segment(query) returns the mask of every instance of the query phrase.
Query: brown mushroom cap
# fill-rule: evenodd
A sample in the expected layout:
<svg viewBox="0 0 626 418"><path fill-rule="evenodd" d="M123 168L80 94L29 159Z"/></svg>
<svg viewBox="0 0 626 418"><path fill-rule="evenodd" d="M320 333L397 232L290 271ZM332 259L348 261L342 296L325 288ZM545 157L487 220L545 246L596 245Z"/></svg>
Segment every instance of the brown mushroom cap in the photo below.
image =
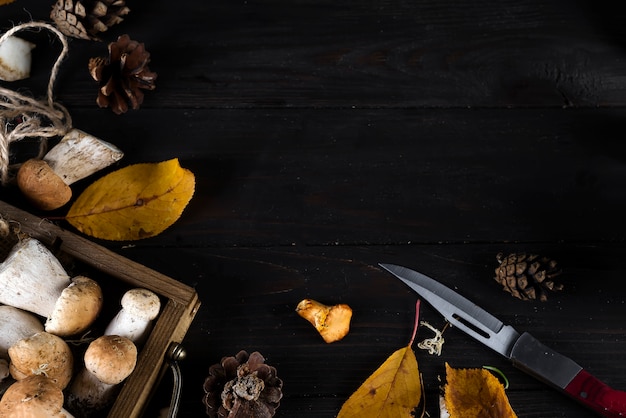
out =
<svg viewBox="0 0 626 418"><path fill-rule="evenodd" d="M75 276L68 287L64 289L56 303L53 311L45 324L45 331L62 337L74 335L84 331L89 328L99 314L103 304L103 294L100 285L94 280L84 276Z"/></svg>
<svg viewBox="0 0 626 418"><path fill-rule="evenodd" d="M144 288L135 288L127 291L122 297L121 302L121 306L131 314L147 320L154 320L160 311L160 300L157 294L154 292Z"/></svg>
<svg viewBox="0 0 626 418"><path fill-rule="evenodd" d="M45 161L38 159L29 159L22 164L19 169L16 178L18 187L31 203L40 209L45 210L53 210L59 208L68 202L72 196L72 190L52 169Z"/></svg>
<svg viewBox="0 0 626 418"><path fill-rule="evenodd" d="M20 340L10 347L8 351L10 359L10 372L14 379L21 380L31 375L38 374L42 374L48 377L62 389L68 385L72 377L74 361L72 352L70 347L62 338L44 331Z"/></svg>
<svg viewBox="0 0 626 418"><path fill-rule="evenodd" d="M64 396L62 390L50 379L43 375L33 375L13 383L5 392L0 402L0 417L59 418L68 416L63 408Z"/></svg>
<svg viewBox="0 0 626 418"><path fill-rule="evenodd" d="M85 368L97 377L101 382L112 385L120 383L130 375L135 367L137 359L137 349L135 344L128 338L115 335L103 335L90 343L84 355Z"/></svg>

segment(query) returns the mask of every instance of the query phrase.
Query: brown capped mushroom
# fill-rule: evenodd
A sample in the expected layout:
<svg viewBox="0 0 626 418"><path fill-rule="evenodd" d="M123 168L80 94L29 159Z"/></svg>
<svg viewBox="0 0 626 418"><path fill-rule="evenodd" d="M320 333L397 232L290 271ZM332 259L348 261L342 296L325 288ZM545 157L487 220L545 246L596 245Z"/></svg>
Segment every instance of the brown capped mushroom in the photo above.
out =
<svg viewBox="0 0 626 418"><path fill-rule="evenodd" d="M157 294L147 289L141 288L134 288L125 292L121 299L121 305L122 307L110 322L103 333L106 335L118 335L128 338L137 345L142 344L150 331L152 323L159 313L161 304Z"/></svg>
<svg viewBox="0 0 626 418"><path fill-rule="evenodd" d="M127 378L135 368L137 359L137 347L130 339L115 335L103 335L90 343L84 355L84 367L78 373L70 385L67 401L68 409L79 415L87 411L93 412L101 410L109 405L112 401L119 388L119 384Z"/></svg>
<svg viewBox="0 0 626 418"><path fill-rule="evenodd" d="M71 280L57 258L39 241L28 236L15 245L4 262L0 264L0 303L13 306L36 314L46 318L45 330L60 336L69 336L85 331L95 320L102 307L102 291L98 283L84 276L79 276Z"/></svg>
<svg viewBox="0 0 626 418"><path fill-rule="evenodd" d="M19 188L32 204L42 210L54 210L66 204L72 198L72 191L70 185L114 163L123 157L123 152L112 144L95 137L77 129L72 129L41 159L29 159L21 165L18 171L16 180Z"/></svg>
<svg viewBox="0 0 626 418"><path fill-rule="evenodd" d="M20 417L37 418L73 418L73 415L63 408L64 398L62 390L50 379L43 375L32 375L24 379L18 381L9 386L0 401L0 418L16 418Z"/></svg>
<svg viewBox="0 0 626 418"><path fill-rule="evenodd" d="M8 305L0 305L0 359L9 359L8 350L14 344L21 339L29 337L39 332L44 331L44 326L42 321L36 316L30 312Z"/></svg>
<svg viewBox="0 0 626 418"><path fill-rule="evenodd" d="M72 377L73 373L74 361L72 352L69 346L62 338L44 331L20 340L10 347L8 351L10 359L10 372L12 377L17 380L21 380L33 374L44 374L62 389L68 385Z"/></svg>
<svg viewBox="0 0 626 418"><path fill-rule="evenodd" d="M52 169L46 162L40 159L32 158L21 164L16 177L18 187L27 199L36 207L43 210L53 210L59 208L69 202L72 196L72 190Z"/></svg>

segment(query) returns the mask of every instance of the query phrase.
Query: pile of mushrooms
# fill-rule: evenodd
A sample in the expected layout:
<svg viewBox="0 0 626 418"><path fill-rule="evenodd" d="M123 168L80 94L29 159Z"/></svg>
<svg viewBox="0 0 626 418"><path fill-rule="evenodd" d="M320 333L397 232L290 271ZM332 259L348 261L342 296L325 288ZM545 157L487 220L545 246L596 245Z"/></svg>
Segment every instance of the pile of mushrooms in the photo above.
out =
<svg viewBox="0 0 626 418"><path fill-rule="evenodd" d="M0 264L0 382L10 383L0 398L0 417L19 416L29 410L29 416L70 417L88 417L110 405L122 382L132 373L136 365L138 349L144 342L160 309L160 298L150 290L141 288L128 290L121 299L121 307L108 324L101 335L91 341L82 340L87 347L84 352L67 344L71 337L81 339L82 334L90 332L103 307L103 291L95 280L81 275L70 277L59 260L45 245L30 236L19 240Z"/></svg>

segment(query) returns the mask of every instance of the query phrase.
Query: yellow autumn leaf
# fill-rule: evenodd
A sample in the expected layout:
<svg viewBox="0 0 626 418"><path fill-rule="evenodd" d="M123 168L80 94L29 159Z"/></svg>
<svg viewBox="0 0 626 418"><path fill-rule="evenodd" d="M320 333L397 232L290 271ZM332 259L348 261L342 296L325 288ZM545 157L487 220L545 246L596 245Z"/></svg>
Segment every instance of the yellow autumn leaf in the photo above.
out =
<svg viewBox="0 0 626 418"><path fill-rule="evenodd" d="M453 369L446 361L446 383L444 391L445 406L451 418L513 418L517 417L510 404L505 392L504 387L497 377L487 370L482 368L468 369Z"/></svg>
<svg viewBox="0 0 626 418"><path fill-rule="evenodd" d="M0 0L0 6L12 3L12 2L16 0Z"/></svg>
<svg viewBox="0 0 626 418"><path fill-rule="evenodd" d="M343 405L337 418L413 418L412 412L420 403L422 392L419 370L414 353L410 344L396 351L371 375L361 385L347 400Z"/></svg>
<svg viewBox="0 0 626 418"><path fill-rule="evenodd" d="M193 195L195 188L195 177L192 172L180 166L177 158L157 163L142 163L129 166L108 174L87 187L71 206L65 219L78 230L93 237L108 240L137 240L158 235L178 220Z"/></svg>

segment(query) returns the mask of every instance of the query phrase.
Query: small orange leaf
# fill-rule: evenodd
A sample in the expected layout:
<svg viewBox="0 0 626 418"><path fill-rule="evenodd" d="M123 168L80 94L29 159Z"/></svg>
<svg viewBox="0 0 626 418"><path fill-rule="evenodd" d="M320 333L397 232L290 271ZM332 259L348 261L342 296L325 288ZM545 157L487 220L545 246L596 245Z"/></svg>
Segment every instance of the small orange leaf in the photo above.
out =
<svg viewBox="0 0 626 418"><path fill-rule="evenodd" d="M16 0L0 0L0 6L12 3L12 2Z"/></svg>
<svg viewBox="0 0 626 418"><path fill-rule="evenodd" d="M422 391L419 371L416 359L410 345L396 351L371 375L365 381L350 397L342 406L337 418L413 418L412 412L420 403Z"/></svg>
<svg viewBox="0 0 626 418"><path fill-rule="evenodd" d="M195 187L195 178L192 172L180 166L177 158L158 163L144 163L132 165L113 172L97 180L86 189L72 205L65 219L78 230L92 237L109 240L137 240L158 235L178 220L193 195Z"/></svg>
<svg viewBox="0 0 626 418"><path fill-rule="evenodd" d="M517 416L513 410L505 393L504 386L490 371L481 368L471 369L453 369L446 361L446 384L444 388L445 406L451 418L516 418Z"/></svg>

